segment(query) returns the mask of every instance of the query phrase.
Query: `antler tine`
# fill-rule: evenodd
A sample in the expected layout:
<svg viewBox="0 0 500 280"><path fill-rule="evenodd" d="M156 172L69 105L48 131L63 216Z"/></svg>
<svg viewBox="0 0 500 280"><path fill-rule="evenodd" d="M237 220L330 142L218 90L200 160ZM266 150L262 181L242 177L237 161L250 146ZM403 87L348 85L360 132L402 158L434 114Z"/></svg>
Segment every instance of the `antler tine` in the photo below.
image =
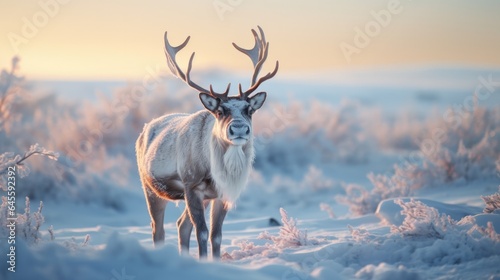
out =
<svg viewBox="0 0 500 280"><path fill-rule="evenodd" d="M267 58L268 54L269 44L266 40L263 30L260 26L257 26L259 30L260 37L254 29L251 30L255 40L255 46L251 49L245 49L240 47L233 42L233 46L239 51L249 56L252 61L254 68L254 72L252 76L252 80L251 87L247 91L243 92L241 88L241 83L239 86L240 97L244 99L248 97L252 92L256 90L261 83L275 76L278 70L279 66L278 60L276 63L275 69L271 72L257 80L257 78L263 65Z"/></svg>
<svg viewBox="0 0 500 280"><path fill-rule="evenodd" d="M190 40L190 36L187 37L183 43L176 47L172 46L168 41L167 32L165 32L164 35L165 50L165 54L167 58L167 63L172 73L179 78L180 78L185 81L185 77L186 78L184 74L176 62L175 59L177 52L184 48Z"/></svg>
<svg viewBox="0 0 500 280"><path fill-rule="evenodd" d="M269 43L266 41L264 33L261 27L257 26L259 30L261 36L260 43L259 57L259 61L256 66L255 64L254 67L254 73L252 77L252 85L255 84L258 75L264 62L266 61L268 53Z"/></svg>
<svg viewBox="0 0 500 280"><path fill-rule="evenodd" d="M223 99L227 99L228 93L229 93L230 83L225 92L220 94L212 90L212 85L210 85L210 91L204 88L194 82L190 79L190 74L192 67L192 63L194 59L195 52L192 53L189 60L188 67L186 74L181 70L177 63L175 58L176 54L186 46L189 41L190 37L189 35L184 42L178 46L175 47L170 44L167 37L167 31L164 35L165 48L165 52L167 59L167 63L171 71L175 76L179 78L185 82L191 87L201 92L206 93L219 98Z"/></svg>
<svg viewBox="0 0 500 280"><path fill-rule="evenodd" d="M262 28L258 25L257 26L258 28L261 36L261 40L263 43L264 44L267 42L265 38L265 35Z"/></svg>
<svg viewBox="0 0 500 280"><path fill-rule="evenodd" d="M188 69L186 73L185 79L183 79L187 84L198 91L210 94L210 91L209 91L193 82L190 78L190 74L192 67L192 62L194 58L195 54L195 52L193 52L190 58L188 65Z"/></svg>
<svg viewBox="0 0 500 280"><path fill-rule="evenodd" d="M239 51L249 56L253 64L254 68L254 73L252 77L252 84L254 84L259 73L263 62L261 61L266 59L267 55L267 45L264 34L262 29L258 26L260 34L260 37L254 29L251 30L255 40L254 48L250 49L245 49L240 47L233 42L233 46Z"/></svg>
<svg viewBox="0 0 500 280"><path fill-rule="evenodd" d="M255 67L260 59L260 53L261 43L260 39L255 31L252 28L251 32L253 33L255 41L254 46L252 49L245 49L239 46L235 43L233 41L232 45L239 51L245 54L250 57L254 66Z"/></svg>
<svg viewBox="0 0 500 280"><path fill-rule="evenodd" d="M272 78L273 77L277 74L279 67L279 61L276 61L275 69L259 79L256 83L251 86L247 91L243 92L241 86L241 82L239 85L239 92L241 99L245 99L252 93L265 81Z"/></svg>
<svg viewBox="0 0 500 280"><path fill-rule="evenodd" d="M227 100L231 84L230 82L227 87L225 92L221 93L217 93L213 91L212 85L210 85L210 95L213 95L211 96L216 97L222 100Z"/></svg>

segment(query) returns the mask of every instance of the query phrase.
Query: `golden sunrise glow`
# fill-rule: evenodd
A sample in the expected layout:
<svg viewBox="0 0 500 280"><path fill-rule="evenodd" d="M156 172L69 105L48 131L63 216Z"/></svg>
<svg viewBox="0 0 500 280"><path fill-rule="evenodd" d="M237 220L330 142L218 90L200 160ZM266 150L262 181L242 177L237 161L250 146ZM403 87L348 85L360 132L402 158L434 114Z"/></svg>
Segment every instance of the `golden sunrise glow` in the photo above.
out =
<svg viewBox="0 0 500 280"><path fill-rule="evenodd" d="M167 29L173 44L179 44L189 34L192 38L185 51L179 54L179 63L186 63L191 51L196 51L195 68L214 67L242 70L251 68L250 62L233 49L231 43L235 42L245 47L251 47L254 42L249 29L262 25L270 45L270 60L280 59L281 71L288 72L398 65L434 64L500 67L500 43L499 18L496 14L500 9L500 1L483 1L475 3L471 1L375 1L227 1L223 0L207 1L123 1L31 0L27 1L1 1L0 12L2 18L0 47L2 68L7 66L12 56L19 55L22 60L22 72L32 78L49 79L85 79L140 78L148 67L166 67L163 51L163 32Z"/></svg>

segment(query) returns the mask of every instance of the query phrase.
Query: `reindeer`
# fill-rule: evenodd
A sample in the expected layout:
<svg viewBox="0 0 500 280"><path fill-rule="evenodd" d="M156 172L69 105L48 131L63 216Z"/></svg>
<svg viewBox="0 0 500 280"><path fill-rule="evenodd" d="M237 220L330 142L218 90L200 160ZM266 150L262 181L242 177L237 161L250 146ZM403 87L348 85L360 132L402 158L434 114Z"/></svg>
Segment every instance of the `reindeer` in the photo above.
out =
<svg viewBox="0 0 500 280"><path fill-rule="evenodd" d="M251 122L253 114L265 103L267 92L259 92L251 96L263 82L275 76L280 65L277 60L274 70L258 79L260 70L267 58L269 45L265 38L263 30L258 26L260 35L252 28L255 44L252 49L244 49L233 43L234 48L250 57L254 67L251 85L245 92L239 83L239 96L229 96L230 82L223 93L216 93L210 85L208 90L192 81L190 77L194 53L190 57L186 74L182 71L176 61L175 55L186 46L190 37L178 46L174 47L169 43L166 31L164 36L165 52L169 68L174 75L199 92L199 98L206 109L192 114L168 114L153 120L145 126L136 143L137 162L142 185L144 191L151 220L152 234L155 246L164 243L164 214L167 201L184 200L187 206L177 222L179 250L181 254L188 254L191 233L194 225L199 248L199 258L206 258L208 237L210 239L213 259L220 258L220 248L222 237L222 225L227 212L236 201L246 184L254 157L252 126ZM204 210L211 200L210 225L210 237L204 215Z"/></svg>

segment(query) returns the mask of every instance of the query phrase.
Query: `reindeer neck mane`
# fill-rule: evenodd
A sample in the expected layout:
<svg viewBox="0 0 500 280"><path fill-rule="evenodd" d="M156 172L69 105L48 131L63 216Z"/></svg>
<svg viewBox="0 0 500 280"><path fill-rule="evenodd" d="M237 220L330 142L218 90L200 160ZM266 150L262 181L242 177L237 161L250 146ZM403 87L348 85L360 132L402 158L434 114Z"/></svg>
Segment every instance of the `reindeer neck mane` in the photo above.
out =
<svg viewBox="0 0 500 280"><path fill-rule="evenodd" d="M211 174L212 178L215 182L216 188L223 199L227 201L230 206L234 204L245 187L252 167L252 163L254 158L253 141L251 140L246 144L242 146L229 145L221 143L221 141L212 135L210 143L210 152Z"/></svg>

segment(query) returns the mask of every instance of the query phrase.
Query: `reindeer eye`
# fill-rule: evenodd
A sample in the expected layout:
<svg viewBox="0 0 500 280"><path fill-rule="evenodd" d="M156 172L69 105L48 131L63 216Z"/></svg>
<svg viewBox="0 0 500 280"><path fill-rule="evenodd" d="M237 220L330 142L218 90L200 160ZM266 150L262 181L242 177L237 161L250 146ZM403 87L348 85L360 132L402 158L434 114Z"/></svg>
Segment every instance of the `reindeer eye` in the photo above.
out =
<svg viewBox="0 0 500 280"><path fill-rule="evenodd" d="M226 115L226 110L221 106L219 106L218 111L217 109L216 113L218 117L222 117L222 116Z"/></svg>

